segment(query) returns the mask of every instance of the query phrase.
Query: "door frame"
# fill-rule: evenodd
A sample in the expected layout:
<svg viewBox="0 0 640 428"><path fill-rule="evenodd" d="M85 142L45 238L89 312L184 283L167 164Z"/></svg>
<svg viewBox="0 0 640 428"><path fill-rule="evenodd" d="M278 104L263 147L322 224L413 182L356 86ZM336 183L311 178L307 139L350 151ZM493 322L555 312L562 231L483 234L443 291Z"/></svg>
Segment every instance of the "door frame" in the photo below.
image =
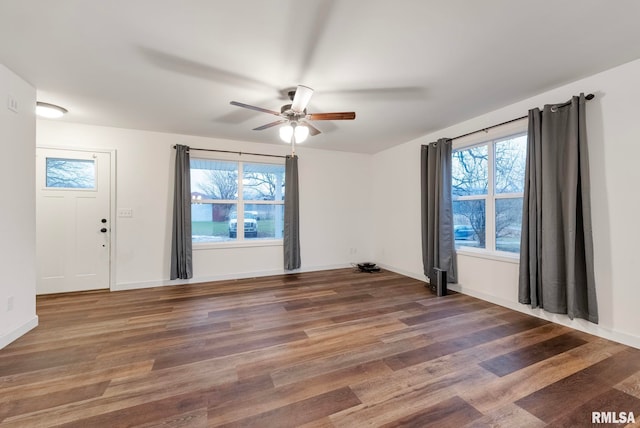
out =
<svg viewBox="0 0 640 428"><path fill-rule="evenodd" d="M116 235L117 219L116 215L117 211L116 206L116 173L117 149L96 148L69 146L47 145L36 145L36 149L58 150L65 151L85 152L96 153L105 153L110 155L110 173L109 186L110 184L109 201L110 206L109 210L110 220L109 247L109 291L115 291L116 265Z"/></svg>

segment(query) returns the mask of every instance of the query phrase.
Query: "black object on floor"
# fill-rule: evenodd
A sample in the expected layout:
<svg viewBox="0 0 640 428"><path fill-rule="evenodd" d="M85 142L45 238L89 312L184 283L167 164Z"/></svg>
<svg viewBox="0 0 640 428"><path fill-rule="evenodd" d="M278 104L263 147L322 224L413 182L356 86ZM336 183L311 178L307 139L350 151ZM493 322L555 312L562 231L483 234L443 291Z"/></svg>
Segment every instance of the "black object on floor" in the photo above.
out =
<svg viewBox="0 0 640 428"><path fill-rule="evenodd" d="M374 263L360 263L356 265L360 272L365 272L369 273L378 272L380 271L380 268Z"/></svg>

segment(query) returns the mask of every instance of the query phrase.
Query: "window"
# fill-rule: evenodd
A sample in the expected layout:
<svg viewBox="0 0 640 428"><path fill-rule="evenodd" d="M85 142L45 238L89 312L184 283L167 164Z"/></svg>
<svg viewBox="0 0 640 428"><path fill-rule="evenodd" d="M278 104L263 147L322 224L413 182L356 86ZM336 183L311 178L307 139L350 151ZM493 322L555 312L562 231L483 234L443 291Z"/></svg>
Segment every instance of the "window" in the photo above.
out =
<svg viewBox="0 0 640 428"><path fill-rule="evenodd" d="M195 158L191 160L192 230L192 242L219 242L282 239L284 224L284 189L285 169L283 164L267 164Z"/></svg>
<svg viewBox="0 0 640 428"><path fill-rule="evenodd" d="M452 155L452 187L454 222L454 236L456 247L472 247L516 253L520 252L520 243L524 181L526 162L527 134L520 133L515 135L456 150Z"/></svg>
<svg viewBox="0 0 640 428"><path fill-rule="evenodd" d="M94 160L55 158L46 157L46 188L53 188L80 189L90 189L92 190L96 188L96 168Z"/></svg>

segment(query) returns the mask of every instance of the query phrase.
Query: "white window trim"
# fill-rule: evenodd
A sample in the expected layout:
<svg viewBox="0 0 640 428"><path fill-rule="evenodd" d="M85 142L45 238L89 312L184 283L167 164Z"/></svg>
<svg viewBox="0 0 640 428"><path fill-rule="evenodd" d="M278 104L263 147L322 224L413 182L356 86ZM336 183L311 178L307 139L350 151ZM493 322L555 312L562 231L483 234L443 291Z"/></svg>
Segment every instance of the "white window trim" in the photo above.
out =
<svg viewBox="0 0 640 428"><path fill-rule="evenodd" d="M501 251L493 251L481 248L469 247L463 247L456 249L456 253L460 255L493 260L518 264L520 259L520 254Z"/></svg>
<svg viewBox="0 0 640 428"><path fill-rule="evenodd" d="M227 249L232 248L264 247L283 247L283 239L261 239L259 240L230 241L212 242L193 242L192 247L193 251L200 250Z"/></svg>
<svg viewBox="0 0 640 428"><path fill-rule="evenodd" d="M238 199L230 200L207 199L199 201L199 203L218 204L232 204L236 205L237 219L238 224L244 224L244 205L264 204L265 205L282 205L284 208L284 201L245 200L241 197L243 190L244 165L247 163L256 164L284 165L284 159L280 162L272 160L266 161L262 158L257 156L235 155L224 154L215 156L203 154L199 156L194 156L193 158L213 161L234 162L238 162ZM194 251L199 250L204 250L255 247L266 247L283 246L283 238L261 239L251 239L247 240L244 236L244 228L238 228L235 240L222 241L218 242L192 242L192 248Z"/></svg>
<svg viewBox="0 0 640 428"><path fill-rule="evenodd" d="M485 200L485 231L489 230L493 231L485 237L485 248L461 246L455 250L457 254L474 257L519 264L520 254L503 251L495 250L495 203L488 203L496 199L522 197L521 193L507 193L494 195L495 186L494 177L494 170L495 142L518 134L527 133L528 129L528 119L524 118L504 125L481 131L456 140L452 144L452 151L465 150L477 146L488 145L488 192L484 195L470 195L457 197L455 201L472 200Z"/></svg>

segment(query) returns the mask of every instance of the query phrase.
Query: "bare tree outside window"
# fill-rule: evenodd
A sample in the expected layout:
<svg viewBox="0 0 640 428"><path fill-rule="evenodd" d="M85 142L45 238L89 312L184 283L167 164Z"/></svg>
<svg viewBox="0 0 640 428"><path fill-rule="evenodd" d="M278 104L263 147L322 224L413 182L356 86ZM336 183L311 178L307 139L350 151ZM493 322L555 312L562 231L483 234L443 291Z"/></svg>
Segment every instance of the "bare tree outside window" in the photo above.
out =
<svg viewBox="0 0 640 428"><path fill-rule="evenodd" d="M96 181L95 172L95 162L92 160L53 158L46 158L46 187L53 188L88 189L94 189Z"/></svg>
<svg viewBox="0 0 640 428"><path fill-rule="evenodd" d="M281 165L259 164L245 164L243 175L243 198L249 200L266 200L277 201L284 200L284 169Z"/></svg>
<svg viewBox="0 0 640 428"><path fill-rule="evenodd" d="M526 165L526 135L519 135L456 151L452 155L452 188L454 215L454 236L457 246L466 246L487 248L488 232L495 237L495 248L488 248L502 251L519 252L519 247L522 212L522 195L524 188L524 177ZM494 214L492 219L487 219L487 211L490 206Z"/></svg>
<svg viewBox="0 0 640 428"><path fill-rule="evenodd" d="M249 173L245 173L244 177L245 181L244 188L244 195L246 199L259 200L275 200L276 198L277 179L275 174L259 172L251 172Z"/></svg>
<svg viewBox="0 0 640 428"><path fill-rule="evenodd" d="M203 170L202 173L203 177L198 181L197 186L202 193L206 195L206 199L229 200L233 200L237 198L238 190L238 174L237 170Z"/></svg>
<svg viewBox="0 0 640 428"><path fill-rule="evenodd" d="M452 195L455 196L485 195L488 191L488 147L483 145L453 152L452 173Z"/></svg>
<svg viewBox="0 0 640 428"><path fill-rule="evenodd" d="M482 145L463 150L454 151L452 155L452 193L454 200L454 238L458 241L464 240L466 246L485 248L486 244L486 204L484 195L488 194L488 145ZM460 199L460 197L476 197L472 199Z"/></svg>

